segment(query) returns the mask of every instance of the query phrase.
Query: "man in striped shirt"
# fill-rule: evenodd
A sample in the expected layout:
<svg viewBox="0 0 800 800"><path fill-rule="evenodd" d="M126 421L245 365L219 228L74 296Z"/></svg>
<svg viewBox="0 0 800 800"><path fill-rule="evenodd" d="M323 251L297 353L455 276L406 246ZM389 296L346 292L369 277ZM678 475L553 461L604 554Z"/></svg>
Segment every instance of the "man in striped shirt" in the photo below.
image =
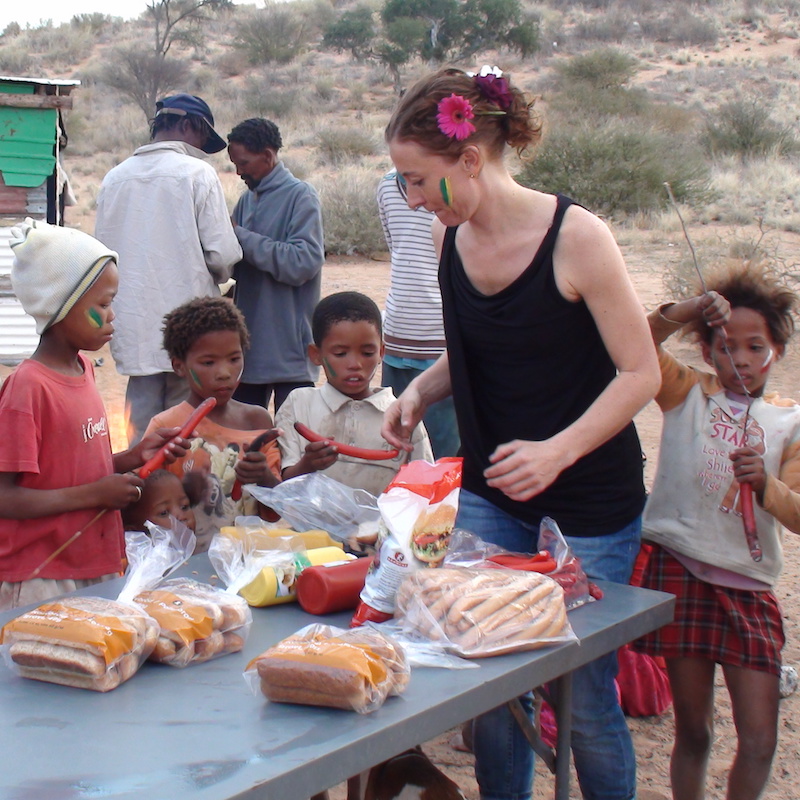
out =
<svg viewBox="0 0 800 800"><path fill-rule="evenodd" d="M445 349L441 299L438 281L438 261L430 231L434 215L423 208L411 209L407 203L404 180L392 169L378 184L377 197L380 219L391 258L390 285L384 317L385 352L382 369L382 385L391 387L398 397L412 380L435 362ZM452 397L431 406L425 414L424 423L436 458L456 455L460 444Z"/></svg>

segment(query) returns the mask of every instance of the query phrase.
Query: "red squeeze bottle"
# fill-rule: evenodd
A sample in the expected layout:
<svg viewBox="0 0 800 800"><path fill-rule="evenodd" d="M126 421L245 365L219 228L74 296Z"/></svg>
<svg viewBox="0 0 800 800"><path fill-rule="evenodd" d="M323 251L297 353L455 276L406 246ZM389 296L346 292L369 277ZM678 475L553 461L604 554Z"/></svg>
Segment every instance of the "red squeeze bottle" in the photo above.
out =
<svg viewBox="0 0 800 800"><path fill-rule="evenodd" d="M360 594L364 586L366 574L373 559L369 557L361 557L350 561L328 565L318 565L305 568L299 575L296 582L296 596L300 605L308 614L321 615L356 608L360 600Z"/></svg>

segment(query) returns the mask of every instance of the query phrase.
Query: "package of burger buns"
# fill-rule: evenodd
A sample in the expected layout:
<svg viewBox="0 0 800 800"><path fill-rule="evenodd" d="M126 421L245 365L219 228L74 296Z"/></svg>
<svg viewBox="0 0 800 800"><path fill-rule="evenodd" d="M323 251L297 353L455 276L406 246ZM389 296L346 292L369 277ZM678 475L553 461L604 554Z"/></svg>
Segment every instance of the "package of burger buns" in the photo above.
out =
<svg viewBox="0 0 800 800"><path fill-rule="evenodd" d="M314 624L304 628L265 651L250 662L245 670L245 677L255 694L260 691L269 701L276 702L329 707L368 713L381 706L388 696L401 694L409 683L410 671L402 646L388 636L369 628L341 629L326 625Z"/></svg>
<svg viewBox="0 0 800 800"><path fill-rule="evenodd" d="M7 623L0 634L4 659L13 670L23 677L103 692L111 690L134 675L156 646L159 633L159 624L132 600L142 587L175 569L191 555L195 542L194 534L179 523L180 531L169 531L152 525L150 536L140 531L126 534L126 552L128 563L124 586L116 600L101 597L68 596L45 603Z"/></svg>
<svg viewBox="0 0 800 800"><path fill-rule="evenodd" d="M408 575L418 570L429 570L440 565L447 551L448 542L455 523L461 479L462 458L442 458L432 464L422 460L413 461L403 466L384 492L378 498L381 520L376 556L366 578L360 602L351 624L356 627L368 621L381 622L391 619L395 609L395 597L398 586Z"/></svg>
<svg viewBox="0 0 800 800"><path fill-rule="evenodd" d="M417 571L406 578L398 589L396 618L405 634L420 636L440 644L449 652L468 658L482 657L532 649L576 639L567 617L563 589L556 581L542 573L502 568L444 568L437 570Z"/></svg>

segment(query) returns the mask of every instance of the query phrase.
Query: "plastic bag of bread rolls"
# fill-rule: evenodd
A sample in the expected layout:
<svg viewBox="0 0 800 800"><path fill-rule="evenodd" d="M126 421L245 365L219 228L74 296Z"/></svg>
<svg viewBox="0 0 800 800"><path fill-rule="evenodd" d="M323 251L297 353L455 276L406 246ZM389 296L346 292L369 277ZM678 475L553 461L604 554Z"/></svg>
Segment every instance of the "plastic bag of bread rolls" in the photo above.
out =
<svg viewBox="0 0 800 800"><path fill-rule="evenodd" d="M126 532L126 554L128 562L124 585L116 600L99 597L69 597L43 604L9 622L1 632L4 657L11 668L24 677L103 692L113 689L133 676L155 647L159 629L158 623L132 601L135 594L182 564L192 553L195 542L194 534L176 520L175 531L151 526L149 534L142 532Z"/></svg>
<svg viewBox="0 0 800 800"><path fill-rule="evenodd" d="M177 667L183 667L242 650L252 623L252 615L247 602L236 594L188 578L171 578L156 587L138 594L134 601L159 623L158 639L149 660Z"/></svg>
<svg viewBox="0 0 800 800"><path fill-rule="evenodd" d="M417 635L442 644L448 651L466 657L481 657L532 649L576 638L567 618L563 590L555 580L541 573L504 569L443 568L438 570L419 571L409 576L401 585L397 594L397 617L403 631L409 635Z"/></svg>
<svg viewBox="0 0 800 800"><path fill-rule="evenodd" d="M5 625L0 633L3 655L10 668L23 677L102 692L110 691L134 675L155 646L158 635L158 624L136 606L105 598L76 596L46 603L21 615Z"/></svg>
<svg viewBox="0 0 800 800"><path fill-rule="evenodd" d="M408 683L410 672L401 644L373 629L341 629L325 625L315 624L304 628L265 651L250 662L244 674L254 692L260 691L269 701L329 707L368 713L381 706L388 696L402 694Z"/></svg>

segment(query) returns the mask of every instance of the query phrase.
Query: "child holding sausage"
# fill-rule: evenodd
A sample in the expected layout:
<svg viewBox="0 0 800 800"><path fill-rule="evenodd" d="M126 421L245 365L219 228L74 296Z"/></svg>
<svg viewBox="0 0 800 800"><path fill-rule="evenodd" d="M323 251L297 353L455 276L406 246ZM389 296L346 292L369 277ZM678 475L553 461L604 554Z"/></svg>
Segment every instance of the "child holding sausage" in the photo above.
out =
<svg viewBox="0 0 800 800"><path fill-rule="evenodd" d="M97 350L110 341L114 330L111 304L118 286L117 254L88 234L30 219L11 231L14 257L11 276L13 288L25 311L34 318L41 339L32 357L22 362L0 390L0 611L43 601L119 574L124 553L123 529L119 510L142 496L142 481L132 472L166 445L167 461L185 453L186 441L177 436L179 428L156 430L131 449L112 455L106 413L94 380L92 362L79 352Z"/></svg>
<svg viewBox="0 0 800 800"><path fill-rule="evenodd" d="M765 788L776 744L783 630L781 613L772 590L782 569L781 526L800 534L800 405L764 391L771 367L781 358L794 327L792 314L798 299L763 266L748 264L725 268L709 279L707 292L660 308L648 317L658 350L664 384L656 398L665 416L657 473L644 515L643 538L655 544L641 585L677 595L675 621L635 643L638 651L665 657L674 701L676 733L671 760L671 781L674 800L703 798L707 764L713 739L715 665L720 663L732 703L739 744L728 780L727 800L756 800ZM660 346L669 336L683 328L693 334L712 373L687 368ZM746 537L742 523L748 521L747 494L754 497L754 533Z"/></svg>
<svg viewBox="0 0 800 800"><path fill-rule="evenodd" d="M308 349L311 362L323 367L327 380L322 386L294 389L276 414L276 424L282 431L280 442L283 479L318 471L350 487L363 489L375 495L380 494L396 474L404 458L397 453L388 459L388 446L380 433L384 412L395 399L390 388L373 388L370 384L384 354L380 309L369 297L357 292L341 292L324 297L316 307L312 319L313 342ZM413 433L411 458L434 460L424 425L420 424ZM318 435L315 441L308 441L293 426L299 422Z"/></svg>
<svg viewBox="0 0 800 800"><path fill-rule="evenodd" d="M271 487L280 482L280 454L274 441L279 434L265 408L231 399L241 377L249 335L242 313L225 298L202 297L181 305L164 317L164 347L171 359L174 371L186 380L190 391L188 400L155 416L147 427L147 433L164 425L181 425L207 398L214 398L217 404L196 426L189 452L168 467L201 497L195 509L197 546L195 552L207 552L212 536L223 526L232 525L236 516L257 514L257 503L247 495L241 495L241 485L251 483Z"/></svg>

